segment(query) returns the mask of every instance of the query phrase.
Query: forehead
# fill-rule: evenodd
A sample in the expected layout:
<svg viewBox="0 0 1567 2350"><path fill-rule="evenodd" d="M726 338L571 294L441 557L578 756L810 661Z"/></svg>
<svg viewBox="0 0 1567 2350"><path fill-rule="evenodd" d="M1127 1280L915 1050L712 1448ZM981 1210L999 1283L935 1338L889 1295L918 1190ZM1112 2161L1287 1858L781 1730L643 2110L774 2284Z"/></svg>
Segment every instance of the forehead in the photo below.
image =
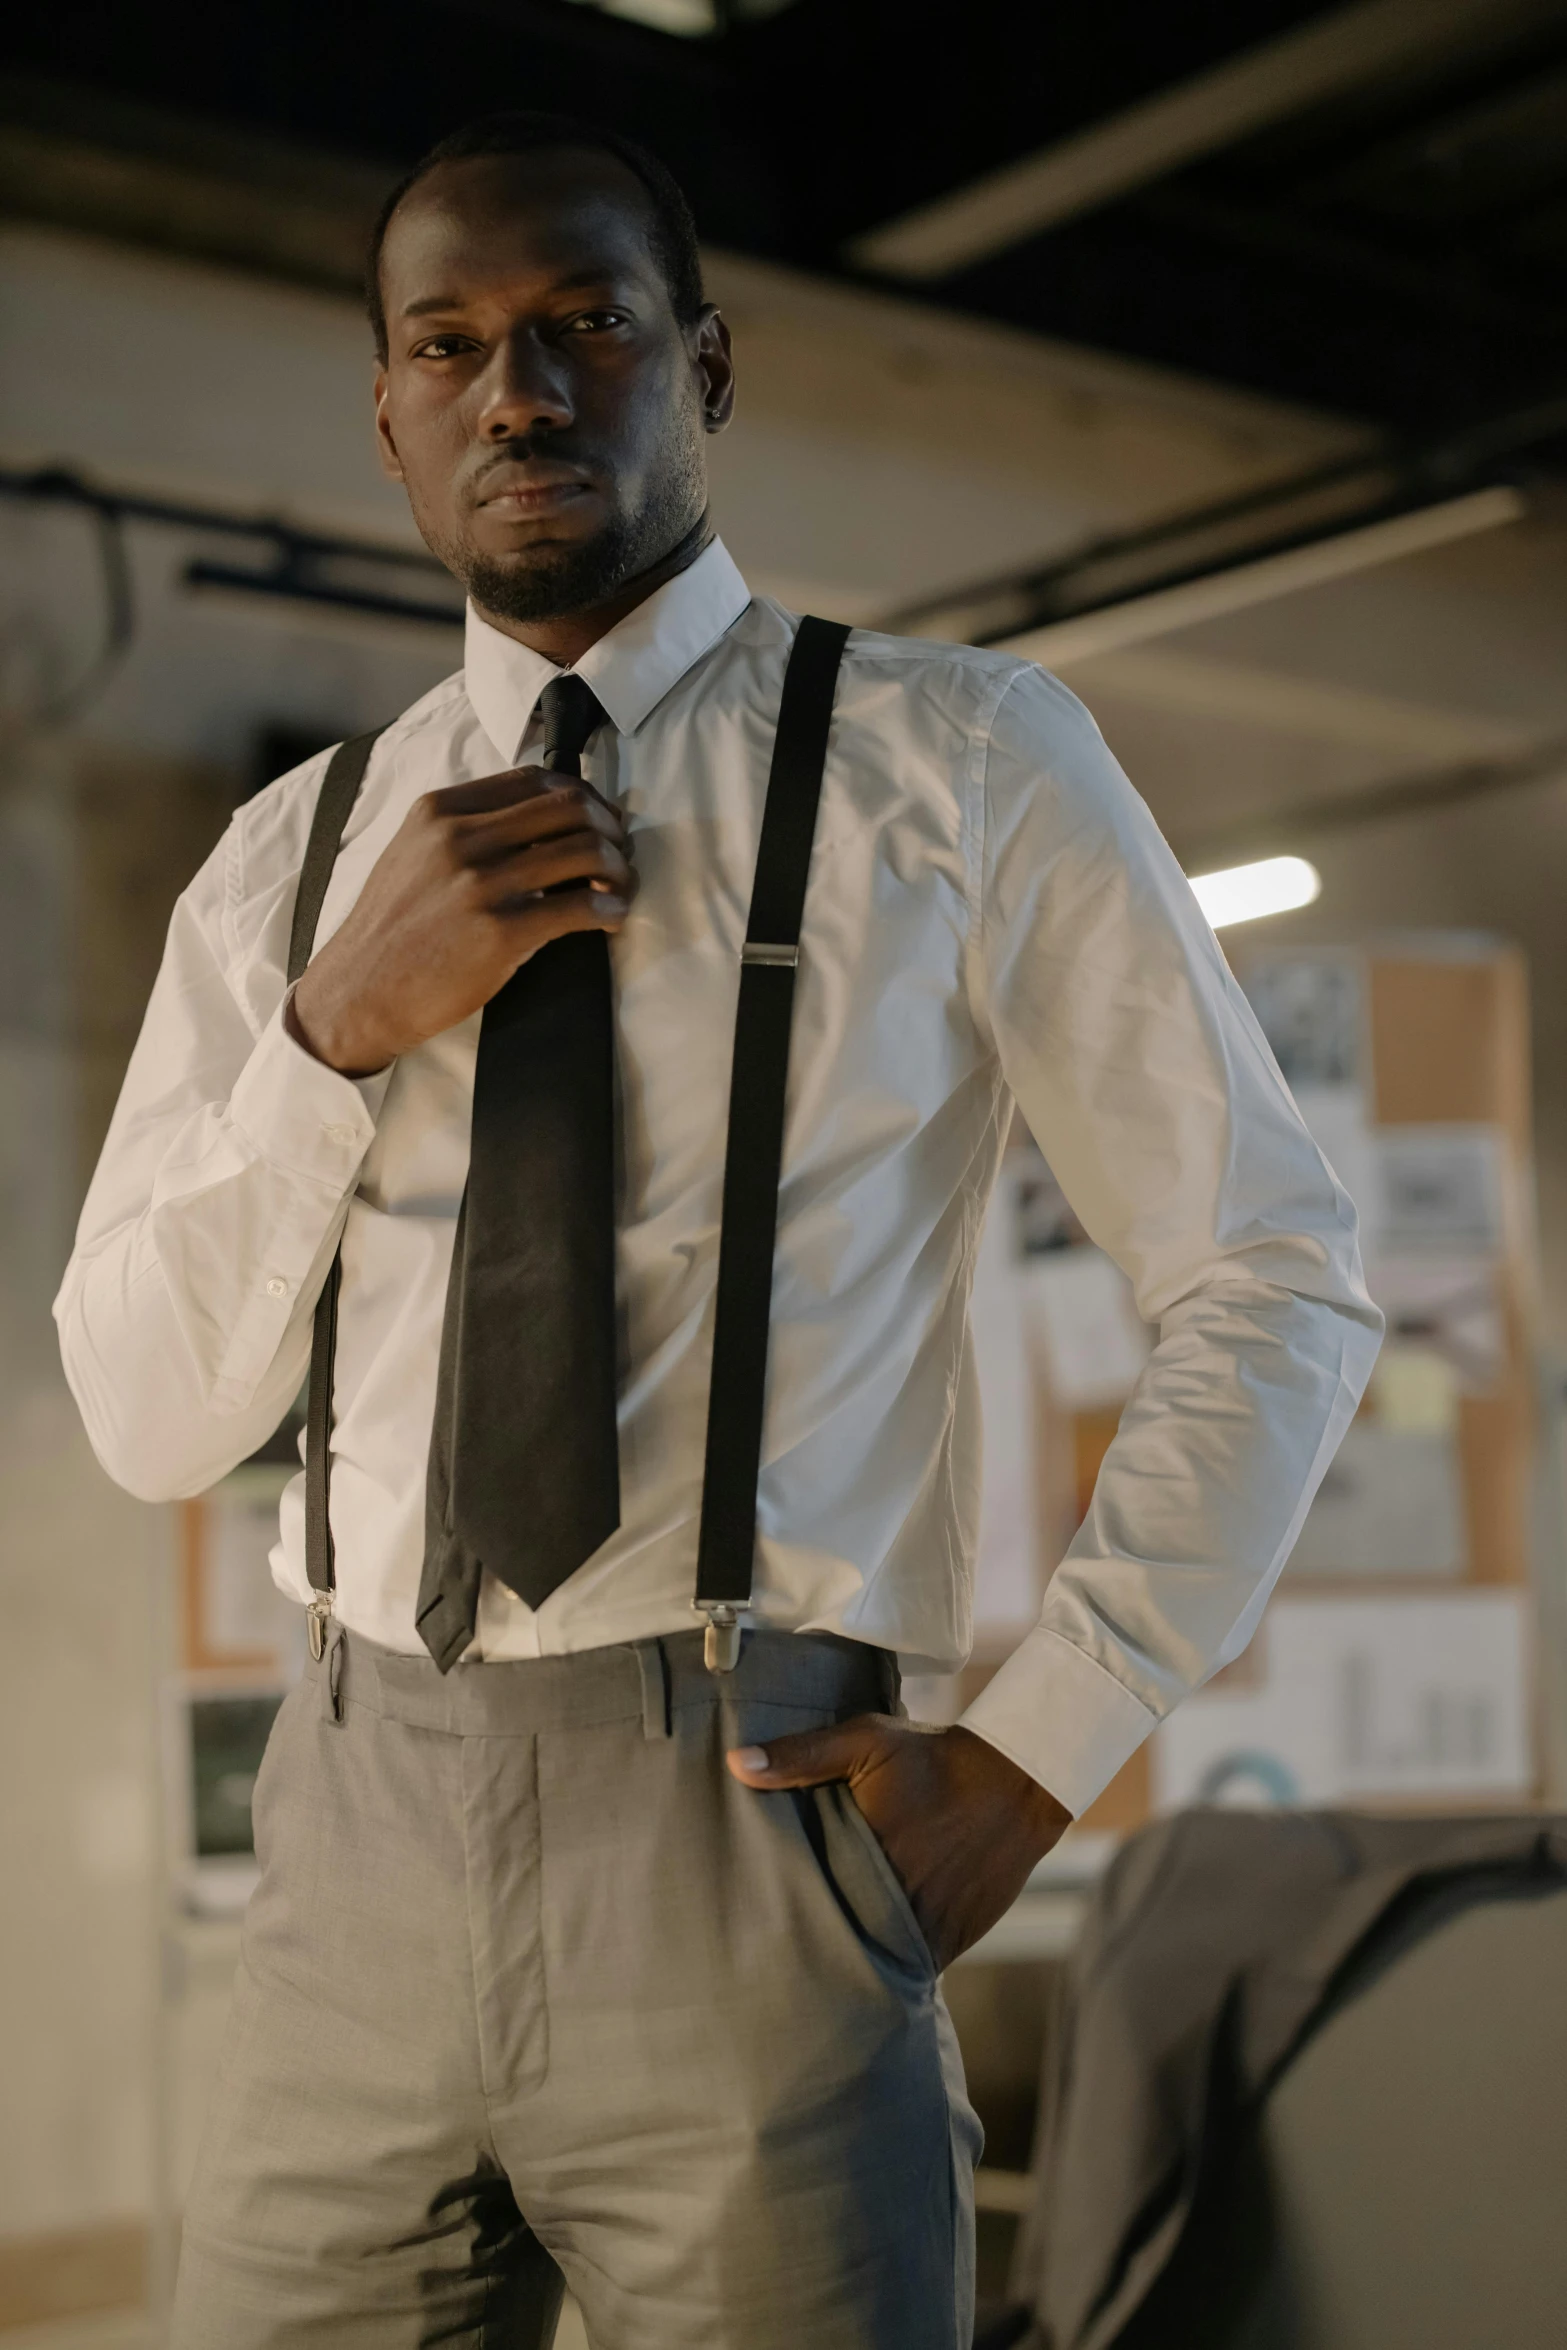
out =
<svg viewBox="0 0 1567 2350"><path fill-rule="evenodd" d="M468 158L439 165L419 181L399 205L386 232L380 263L383 300L390 320L409 303L437 296L475 294L526 281L539 287L561 279L634 276L661 282L651 245L651 199L634 173L611 153L563 148L525 154Z"/></svg>

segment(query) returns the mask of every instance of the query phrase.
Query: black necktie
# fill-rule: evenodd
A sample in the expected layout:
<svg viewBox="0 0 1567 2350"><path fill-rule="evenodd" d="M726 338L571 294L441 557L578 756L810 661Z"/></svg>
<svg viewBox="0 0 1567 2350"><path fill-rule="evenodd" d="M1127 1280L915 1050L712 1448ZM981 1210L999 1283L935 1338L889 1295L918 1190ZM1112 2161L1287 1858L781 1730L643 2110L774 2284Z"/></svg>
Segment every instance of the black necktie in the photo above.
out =
<svg viewBox="0 0 1567 2350"><path fill-rule="evenodd" d="M535 1608L615 1531L619 1523L613 1172L614 1028L609 946L601 932L559 938L536 953L491 1000L483 1014L476 1066L470 1168L457 1226L441 1344L428 1477L425 1555L416 1615L420 1635L443 1672L455 1663L474 1635L481 1571L486 1568ZM567 673L547 685L540 699L547 767L578 776L583 745L606 716L589 685Z"/></svg>

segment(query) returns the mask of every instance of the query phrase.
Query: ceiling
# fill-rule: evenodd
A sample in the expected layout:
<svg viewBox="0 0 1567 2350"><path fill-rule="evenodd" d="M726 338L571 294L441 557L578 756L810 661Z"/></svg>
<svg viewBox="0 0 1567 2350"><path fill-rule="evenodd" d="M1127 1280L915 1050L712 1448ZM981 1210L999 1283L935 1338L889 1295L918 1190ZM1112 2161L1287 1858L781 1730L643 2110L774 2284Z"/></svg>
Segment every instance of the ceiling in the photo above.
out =
<svg viewBox="0 0 1567 2350"><path fill-rule="evenodd" d="M1290 0L1098 0L1094 7L1011 0L719 0L665 10L666 32L580 0L380 0L374 12L292 0L82 0L68 8L15 10L0 45L0 205L337 285L353 280L366 216L388 175L461 120L500 104L540 104L588 113L653 143L689 188L706 242L1333 410L1418 440L1533 404L1567 389L1567 0L1370 0L1329 8Z"/></svg>

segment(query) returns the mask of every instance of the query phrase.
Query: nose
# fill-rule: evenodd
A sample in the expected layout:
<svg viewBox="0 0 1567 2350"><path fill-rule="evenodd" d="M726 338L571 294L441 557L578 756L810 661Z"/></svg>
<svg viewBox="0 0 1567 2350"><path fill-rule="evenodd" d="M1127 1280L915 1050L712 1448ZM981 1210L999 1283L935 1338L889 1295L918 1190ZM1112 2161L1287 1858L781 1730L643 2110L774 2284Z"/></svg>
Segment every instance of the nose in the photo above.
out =
<svg viewBox="0 0 1567 2350"><path fill-rule="evenodd" d="M523 330L498 342L481 380L480 436L499 441L521 438L536 430L560 429L573 423L575 412L568 367L562 354L537 335Z"/></svg>

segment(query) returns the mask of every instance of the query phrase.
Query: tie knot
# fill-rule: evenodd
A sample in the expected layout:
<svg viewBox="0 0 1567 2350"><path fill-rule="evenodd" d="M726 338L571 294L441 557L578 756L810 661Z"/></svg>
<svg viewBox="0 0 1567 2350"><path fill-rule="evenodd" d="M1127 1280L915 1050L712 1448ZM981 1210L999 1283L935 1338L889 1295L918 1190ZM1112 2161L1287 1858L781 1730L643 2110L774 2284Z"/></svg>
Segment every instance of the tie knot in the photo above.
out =
<svg viewBox="0 0 1567 2350"><path fill-rule="evenodd" d="M550 770L580 776L582 750L591 734L606 721L606 713L590 686L580 676L567 672L551 680L542 691L539 706L545 734L544 763Z"/></svg>

